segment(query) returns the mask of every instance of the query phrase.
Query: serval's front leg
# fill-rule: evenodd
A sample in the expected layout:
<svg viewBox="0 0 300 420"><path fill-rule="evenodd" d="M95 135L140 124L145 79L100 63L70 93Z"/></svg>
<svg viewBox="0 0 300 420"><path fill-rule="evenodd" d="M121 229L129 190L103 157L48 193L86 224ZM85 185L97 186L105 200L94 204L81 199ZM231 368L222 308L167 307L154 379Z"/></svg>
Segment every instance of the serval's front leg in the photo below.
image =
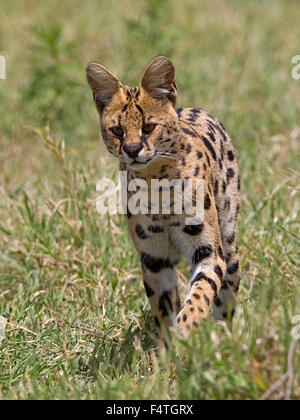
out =
<svg viewBox="0 0 300 420"><path fill-rule="evenodd" d="M165 338L165 334L168 334L171 327L175 325L176 316L180 309L180 301L178 289L176 269L173 266L172 262L168 259L163 259L159 257L143 253L141 258L144 284L145 290L151 306L152 312L159 336L161 347L167 347Z"/></svg>
<svg viewBox="0 0 300 420"><path fill-rule="evenodd" d="M184 246L187 251L187 255L191 262L192 268L189 291L177 319L178 326L183 336L187 337L192 328L199 327L201 320L206 317L214 302L222 286L223 279L226 269L226 264L223 254L220 230L215 205L212 197L206 200L207 204L205 210L203 224L186 226L180 233L181 240Z"/></svg>
<svg viewBox="0 0 300 420"><path fill-rule="evenodd" d="M163 223L164 219L158 216L153 217L149 217L142 215L132 215L128 221L129 230L134 244L140 256L142 268L143 280L146 293L150 303L155 323L157 327L161 344L165 347L166 343L164 335L164 329L166 332L175 324L176 316L180 309L180 302L178 290L177 275L175 267L179 259L179 255L177 251L170 242L167 231Z"/></svg>

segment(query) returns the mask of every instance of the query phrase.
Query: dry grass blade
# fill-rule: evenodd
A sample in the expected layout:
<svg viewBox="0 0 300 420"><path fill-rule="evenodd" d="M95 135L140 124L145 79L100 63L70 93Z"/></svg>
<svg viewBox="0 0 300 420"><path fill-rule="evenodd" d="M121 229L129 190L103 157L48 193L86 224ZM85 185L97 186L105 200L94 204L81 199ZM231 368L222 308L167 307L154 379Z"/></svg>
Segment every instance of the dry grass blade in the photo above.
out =
<svg viewBox="0 0 300 420"><path fill-rule="evenodd" d="M290 400L292 392L294 375L294 360L298 341L294 339L290 347L288 357L288 373L287 371L288 377L287 384L285 393L284 398L286 400Z"/></svg>
<svg viewBox="0 0 300 420"><path fill-rule="evenodd" d="M277 380L261 397L260 400L265 400L269 399L287 380L287 385L285 393L282 393L282 397L283 396L285 400L290 400L291 396L293 382L294 374L294 367L293 363L296 351L297 344L297 340L293 340L289 349L288 360L288 371Z"/></svg>

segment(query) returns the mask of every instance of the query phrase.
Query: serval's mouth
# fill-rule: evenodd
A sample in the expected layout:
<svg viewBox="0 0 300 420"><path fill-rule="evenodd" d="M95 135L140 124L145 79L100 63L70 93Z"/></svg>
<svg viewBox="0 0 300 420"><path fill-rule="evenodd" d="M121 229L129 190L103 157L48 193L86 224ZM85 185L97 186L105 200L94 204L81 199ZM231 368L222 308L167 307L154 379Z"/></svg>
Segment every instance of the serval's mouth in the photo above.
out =
<svg viewBox="0 0 300 420"><path fill-rule="evenodd" d="M138 159L132 159L132 162L126 164L128 165L130 169L135 170L135 171L143 169L149 165L153 158L150 158L146 160L141 160L137 158Z"/></svg>

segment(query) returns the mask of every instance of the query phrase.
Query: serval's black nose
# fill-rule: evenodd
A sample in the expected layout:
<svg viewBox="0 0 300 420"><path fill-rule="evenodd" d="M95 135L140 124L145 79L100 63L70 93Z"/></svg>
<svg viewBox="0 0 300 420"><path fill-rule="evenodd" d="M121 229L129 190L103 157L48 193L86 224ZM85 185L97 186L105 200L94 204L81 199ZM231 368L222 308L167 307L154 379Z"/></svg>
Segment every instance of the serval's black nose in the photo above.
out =
<svg viewBox="0 0 300 420"><path fill-rule="evenodd" d="M137 143L127 144L124 144L123 148L124 152L126 152L129 157L134 159L137 158L138 155L141 150L142 150L143 146L141 142Z"/></svg>

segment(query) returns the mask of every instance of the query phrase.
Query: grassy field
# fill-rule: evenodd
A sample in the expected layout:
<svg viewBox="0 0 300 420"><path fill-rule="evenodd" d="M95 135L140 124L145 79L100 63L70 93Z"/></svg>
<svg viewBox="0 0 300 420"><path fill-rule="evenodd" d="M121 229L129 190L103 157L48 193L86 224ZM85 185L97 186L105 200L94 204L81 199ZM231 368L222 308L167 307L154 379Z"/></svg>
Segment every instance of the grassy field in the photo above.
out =
<svg viewBox="0 0 300 420"><path fill-rule="evenodd" d="M209 1L189 0L182 2L153 0L95 1L66 0L62 1L0 0L0 54L7 59L7 79L0 81L0 323L0 399L260 399L288 371L295 374L275 390L271 399L300 399L300 351L292 339L293 317L300 314L299 243L300 80L291 78L292 57L300 53L300 9L298 0ZM240 221L240 246L242 261L242 284L233 333L208 319L188 343L176 340L174 350L165 358L159 357L153 321L143 288L137 255L129 239L123 216L109 217L99 215L95 208L96 184L104 175L116 179L117 163L105 150L101 142L97 116L85 78L85 67L88 62L96 60L108 66L127 84L136 85L144 67L153 56L168 55L176 65L180 106L201 106L220 119L231 135L239 158L242 177L242 205ZM182 263L181 272L187 277L188 267Z"/></svg>

